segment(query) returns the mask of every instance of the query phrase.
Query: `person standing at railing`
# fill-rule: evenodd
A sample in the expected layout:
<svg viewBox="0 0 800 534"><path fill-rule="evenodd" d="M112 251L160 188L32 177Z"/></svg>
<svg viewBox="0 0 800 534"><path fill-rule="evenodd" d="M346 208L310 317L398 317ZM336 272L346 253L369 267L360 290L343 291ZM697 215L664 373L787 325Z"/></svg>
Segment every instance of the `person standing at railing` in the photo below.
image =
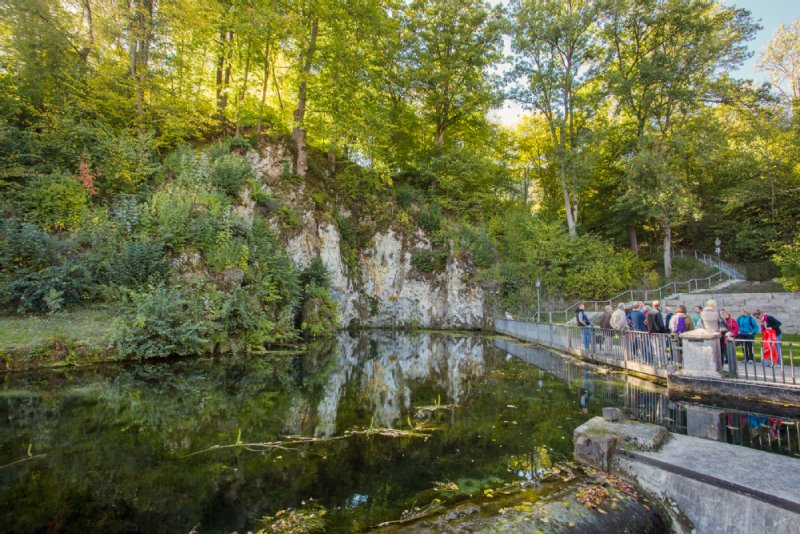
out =
<svg viewBox="0 0 800 534"><path fill-rule="evenodd" d="M613 313L610 320L610 325L612 329L618 332L623 332L629 329L628 320L626 315L625 306L624 304L620 303L617 308Z"/></svg>
<svg viewBox="0 0 800 534"><path fill-rule="evenodd" d="M644 346L642 337L645 335L640 332L647 332L647 328L645 322L645 314L641 311L642 303L638 301L634 303L634 304L632 309L629 314L631 324L632 336L632 352L637 355L644 352Z"/></svg>
<svg viewBox="0 0 800 534"><path fill-rule="evenodd" d="M669 328L670 322L674 314L672 309L670 306L666 306L664 310L664 324L665 328L669 333Z"/></svg>
<svg viewBox="0 0 800 534"><path fill-rule="evenodd" d="M759 320L762 334L762 339L769 330L774 331L775 341L773 344L773 349L778 357L774 363L780 366L782 365L782 356L781 345L782 333L781 328L782 322L776 318L763 312L759 309L757 309L754 314L755 318Z"/></svg>
<svg viewBox="0 0 800 534"><path fill-rule="evenodd" d="M700 306L695 306L694 309L693 313L691 315L694 324L698 328L700 328L702 307Z"/></svg>
<svg viewBox="0 0 800 534"><path fill-rule="evenodd" d="M740 312L741 314L736 320L739 331L738 337L739 343L743 348L745 363L751 363L755 364L753 347L755 335L759 332L759 323L751 314L747 308L741 308Z"/></svg>
<svg viewBox="0 0 800 534"><path fill-rule="evenodd" d="M728 358L735 359L736 357L736 347L735 340L739 335L739 329L738 322L732 317L728 311L723 309L721 315L727 332L723 334L723 339L725 343L726 354ZM729 366L730 369L735 368Z"/></svg>
<svg viewBox="0 0 800 534"><path fill-rule="evenodd" d="M591 338L592 334L591 329L591 323L585 311L585 305L579 302L576 313L576 321L578 325L582 327L584 349L586 353L589 353L591 342Z"/></svg>
<svg viewBox="0 0 800 534"><path fill-rule="evenodd" d="M727 360L725 336L728 329L719 311L715 300L710 299L706 301L706 307L702 309L701 315L700 328L710 331L721 333L720 342L720 346L722 361L722 365L727 364Z"/></svg>
<svg viewBox="0 0 800 534"><path fill-rule="evenodd" d="M617 308L613 313L610 320L610 325L616 336L619 336L620 342L623 352L623 356L627 359L629 355L629 342L626 333L630 328L624 303L620 303Z"/></svg>
<svg viewBox="0 0 800 534"><path fill-rule="evenodd" d="M597 318L595 322L600 328L600 332L598 333L597 340L600 345L600 349L602 350L602 346L604 342L606 335L610 333L611 327L611 320L613 309L611 305L606 305L602 313Z"/></svg>
<svg viewBox="0 0 800 534"><path fill-rule="evenodd" d="M664 343L664 337L659 335L666 333L666 329L664 325L663 317L661 311L661 303L658 299L652 302L652 307L647 311L646 322L647 330L650 335L649 343L650 349L649 360L652 365L654 359L661 355L666 355L666 346Z"/></svg>

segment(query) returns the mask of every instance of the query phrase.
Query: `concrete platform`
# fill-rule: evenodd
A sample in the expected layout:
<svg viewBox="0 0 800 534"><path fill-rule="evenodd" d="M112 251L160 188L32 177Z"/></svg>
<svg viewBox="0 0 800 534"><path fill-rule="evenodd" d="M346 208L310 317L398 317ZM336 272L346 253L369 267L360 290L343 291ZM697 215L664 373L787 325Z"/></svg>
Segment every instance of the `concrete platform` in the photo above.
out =
<svg viewBox="0 0 800 534"><path fill-rule="evenodd" d="M623 444L630 430L625 424L613 423L595 418L575 431L576 459L603 468L605 462L614 473L625 476L635 481L643 490L660 499L667 505L675 507L691 521L697 533L746 533L795 534L800 531L800 459L793 458L700 438L671 434L658 450L646 450L640 447L610 447L610 460L597 452L606 452L601 446L611 439ZM579 452L579 447L589 448Z"/></svg>

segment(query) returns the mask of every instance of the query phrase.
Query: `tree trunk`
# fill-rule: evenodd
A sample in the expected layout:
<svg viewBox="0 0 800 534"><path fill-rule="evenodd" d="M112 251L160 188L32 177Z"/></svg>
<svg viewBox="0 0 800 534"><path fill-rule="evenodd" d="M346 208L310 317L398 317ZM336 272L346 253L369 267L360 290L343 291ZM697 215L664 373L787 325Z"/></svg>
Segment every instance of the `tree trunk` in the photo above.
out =
<svg viewBox="0 0 800 534"><path fill-rule="evenodd" d="M260 136L262 129L262 119L264 111L267 88L269 77L269 67L270 37L268 36L266 40L265 48L264 71L264 76L263 80L260 104L259 113L257 123L256 132L257 136Z"/></svg>
<svg viewBox="0 0 800 534"><path fill-rule="evenodd" d="M152 21L154 6L154 0L137 0L130 4L131 27L130 50L129 48L131 78L134 86L134 93L138 127L142 131L146 128L145 107L145 85L147 81L147 72L149 57L149 49L151 38Z"/></svg>
<svg viewBox="0 0 800 534"><path fill-rule="evenodd" d="M672 245L671 226L668 220L664 222L663 256L665 278L669 279L672 275Z"/></svg>
<svg viewBox="0 0 800 534"><path fill-rule="evenodd" d="M631 251L635 254L639 254L639 249L637 236L635 224L632 223L627 225L627 231L629 243L629 247Z"/></svg>
<svg viewBox="0 0 800 534"><path fill-rule="evenodd" d="M568 188L564 170L563 167L560 171L560 179L562 192L565 204L565 208L567 220L569 236L573 238L577 236L576 224L577 204L575 208L575 212L573 212L573 205Z"/></svg>
<svg viewBox="0 0 800 534"><path fill-rule="evenodd" d="M231 73L230 49L233 39L233 31L227 31L223 29L220 32L220 48L217 62L216 79L216 90L217 118L225 132L227 127L225 115L228 99L227 89L230 83Z"/></svg>
<svg viewBox="0 0 800 534"><path fill-rule="evenodd" d="M251 44L249 39L248 39L243 79L241 90L237 98L237 114L235 136L239 137L241 133L241 108L245 98L249 74Z"/></svg>
<svg viewBox="0 0 800 534"><path fill-rule="evenodd" d="M90 0L83 0L82 2L85 12L85 16L87 27L87 37L84 42L84 46L79 50L79 56L81 63L86 64L88 61L89 56L94 47L94 38L93 17L92 8Z"/></svg>
<svg viewBox="0 0 800 534"><path fill-rule="evenodd" d="M302 68L298 92L297 106L293 113L294 125L292 133L292 139L295 143L296 153L295 173L301 176L305 176L307 171L306 131L304 125L304 120L306 108L307 90L307 79L311 69L313 58L316 48L316 41L318 29L318 20L315 16L311 22L311 28L309 41L304 64Z"/></svg>

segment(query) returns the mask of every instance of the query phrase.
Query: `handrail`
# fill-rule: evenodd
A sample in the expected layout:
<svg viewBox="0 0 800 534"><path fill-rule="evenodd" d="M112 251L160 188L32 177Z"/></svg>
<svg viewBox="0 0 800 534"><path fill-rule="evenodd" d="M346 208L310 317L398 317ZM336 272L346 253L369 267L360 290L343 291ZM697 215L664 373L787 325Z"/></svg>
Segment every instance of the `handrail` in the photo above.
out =
<svg viewBox="0 0 800 534"><path fill-rule="evenodd" d="M689 251L698 262L718 269L716 273L704 278L695 278L680 282L671 282L654 289L628 289L607 299L597 300L584 300L576 302L562 310L555 310L541 311L540 315L548 316L551 323L553 315L568 317L577 310L577 306L582 303L589 305L597 312L601 306L614 305L614 302L630 302L634 300L634 292L644 296L641 300L648 301L649 297L657 294L659 300L665 300L665 296L668 297L678 293L678 286L686 286L686 292L697 291L701 285L707 285L708 290L712 288L712 281L722 282L724 276L729 280L743 280L747 278L731 265L723 261L718 257L695 250ZM678 257L687 257L686 251L680 249ZM672 287L672 292L665 295L665 291ZM677 256L673 250L673 257ZM627 294L629 298L623 299Z"/></svg>

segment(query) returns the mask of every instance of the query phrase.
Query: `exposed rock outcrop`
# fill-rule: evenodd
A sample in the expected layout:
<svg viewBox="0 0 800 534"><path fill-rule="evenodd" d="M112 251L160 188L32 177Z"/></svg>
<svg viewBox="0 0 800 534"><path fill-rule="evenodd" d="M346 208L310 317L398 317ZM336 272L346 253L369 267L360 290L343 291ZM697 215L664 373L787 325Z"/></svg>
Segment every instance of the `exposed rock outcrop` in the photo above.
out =
<svg viewBox="0 0 800 534"><path fill-rule="evenodd" d="M421 273L412 265L412 251L430 249L430 243L422 232L409 237L401 229L392 227L375 233L370 240L372 246L357 252L357 261L348 266L343 259L341 234L336 224L316 211L313 203L305 196L304 186L287 186L285 192L278 183L284 160L291 159L287 150L282 153L274 147L269 147L261 158L253 152L247 155L266 187L274 191L280 190L284 201L300 214L301 223L286 239L286 249L297 266L305 267L318 255L330 273L332 298L338 303L340 325L344 327L354 325L378 327L481 328L490 317L486 309L484 288L472 280L470 267L451 251L443 271L433 273Z"/></svg>

